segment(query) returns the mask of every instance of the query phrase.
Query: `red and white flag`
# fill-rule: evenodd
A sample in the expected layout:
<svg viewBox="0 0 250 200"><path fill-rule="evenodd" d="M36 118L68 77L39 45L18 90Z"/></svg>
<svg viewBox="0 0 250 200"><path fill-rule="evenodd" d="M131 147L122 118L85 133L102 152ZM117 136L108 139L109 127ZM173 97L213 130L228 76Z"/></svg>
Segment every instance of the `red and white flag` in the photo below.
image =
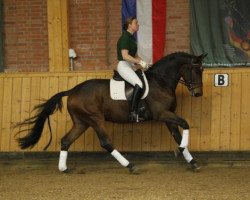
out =
<svg viewBox="0 0 250 200"><path fill-rule="evenodd" d="M138 55L144 60L148 63L154 63L158 60L163 56L165 44L166 22L166 0L122 0L122 17L123 23L126 18L133 16L137 17L140 27L137 33L138 51Z"/></svg>

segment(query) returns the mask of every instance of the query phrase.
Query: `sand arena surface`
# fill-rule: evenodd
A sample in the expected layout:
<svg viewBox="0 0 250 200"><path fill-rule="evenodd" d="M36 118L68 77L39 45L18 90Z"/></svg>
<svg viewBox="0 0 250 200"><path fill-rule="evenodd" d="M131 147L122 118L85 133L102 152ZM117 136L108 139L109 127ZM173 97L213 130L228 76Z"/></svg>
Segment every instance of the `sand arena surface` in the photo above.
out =
<svg viewBox="0 0 250 200"><path fill-rule="evenodd" d="M76 200L80 199L89 200L137 200L186 199L190 200L217 199L250 199L250 161L235 161L203 163L201 171L195 173L182 161L165 161L141 159L133 162L140 168L140 175L131 175L126 168L121 167L116 161L109 159L86 160L73 158L68 160L68 167L74 170L68 174L63 174L57 171L57 158L44 159L38 158L30 159L0 159L0 200L13 200L17 199L22 200L51 200L55 199L66 200Z"/></svg>

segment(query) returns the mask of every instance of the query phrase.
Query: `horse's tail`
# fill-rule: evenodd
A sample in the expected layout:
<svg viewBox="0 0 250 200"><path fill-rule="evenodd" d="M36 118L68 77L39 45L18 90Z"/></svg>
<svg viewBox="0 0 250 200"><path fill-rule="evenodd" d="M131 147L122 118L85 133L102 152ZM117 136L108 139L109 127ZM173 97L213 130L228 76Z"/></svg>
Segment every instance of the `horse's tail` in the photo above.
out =
<svg viewBox="0 0 250 200"><path fill-rule="evenodd" d="M73 90L67 90L69 91L64 91L56 94L50 98L50 99L43 103L36 106L35 106L34 110L37 110L37 114L34 116L25 120L22 122L14 126L17 127L21 127L30 125L34 125L30 128L22 130L21 130L16 134L19 134L24 131L29 131L29 132L26 136L18 138L17 140L21 149L32 148L39 140L42 134L42 133L46 119L48 119L48 123L50 132L51 134L49 143L48 143L44 149L45 151L51 143L52 137L50 122L49 117L51 115L59 109L61 111L63 105L62 101L62 97L67 96L69 96Z"/></svg>

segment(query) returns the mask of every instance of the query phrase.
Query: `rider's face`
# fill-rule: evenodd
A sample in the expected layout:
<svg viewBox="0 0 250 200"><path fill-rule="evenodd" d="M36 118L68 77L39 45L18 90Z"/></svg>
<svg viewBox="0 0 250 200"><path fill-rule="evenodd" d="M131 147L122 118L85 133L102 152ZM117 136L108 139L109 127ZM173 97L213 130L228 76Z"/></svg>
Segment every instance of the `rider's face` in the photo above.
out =
<svg viewBox="0 0 250 200"><path fill-rule="evenodd" d="M139 29L139 24L137 19L132 19L134 20L130 23L132 24L129 24L129 28L134 32L137 32Z"/></svg>

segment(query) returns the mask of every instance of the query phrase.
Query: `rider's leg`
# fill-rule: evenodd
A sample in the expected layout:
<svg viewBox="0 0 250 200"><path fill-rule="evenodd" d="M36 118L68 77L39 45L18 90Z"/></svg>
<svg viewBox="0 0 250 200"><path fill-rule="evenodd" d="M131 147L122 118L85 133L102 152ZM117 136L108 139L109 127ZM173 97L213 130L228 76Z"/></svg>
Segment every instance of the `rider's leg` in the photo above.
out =
<svg viewBox="0 0 250 200"><path fill-rule="evenodd" d="M139 85L140 88L143 88L143 85L141 81L135 72L132 67L132 64L126 61L119 61L117 68L117 70L121 77L132 85L135 86L136 84Z"/></svg>
<svg viewBox="0 0 250 200"><path fill-rule="evenodd" d="M138 116L138 108L140 99L142 95L142 88L140 88L140 86L136 84L133 91L132 98L130 104L130 112L129 117L131 121L139 121Z"/></svg>
<svg viewBox="0 0 250 200"><path fill-rule="evenodd" d="M141 81L132 68L132 64L131 64L128 62L124 61L120 61L117 68L118 71L121 76L121 77L134 86L134 90L132 96L132 98L130 104L130 113L129 117L131 121L138 121L138 107L140 99L142 95L142 89L143 85Z"/></svg>

